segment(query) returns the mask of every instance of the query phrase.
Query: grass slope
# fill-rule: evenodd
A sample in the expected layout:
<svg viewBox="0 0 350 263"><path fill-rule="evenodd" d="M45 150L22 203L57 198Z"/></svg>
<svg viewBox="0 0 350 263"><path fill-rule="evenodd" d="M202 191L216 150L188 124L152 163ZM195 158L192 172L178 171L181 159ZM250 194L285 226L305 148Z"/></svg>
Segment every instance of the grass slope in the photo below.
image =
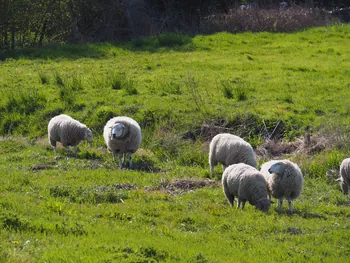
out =
<svg viewBox="0 0 350 263"><path fill-rule="evenodd" d="M75 46L54 46L36 50L24 50L14 53L1 54L4 59L0 64L0 132L2 136L0 142L0 262L286 262L346 262L349 255L350 198L342 194L333 177L327 177L326 171L337 168L343 158L349 155L349 83L350 26L336 26L324 28L317 28L291 34L246 33L234 35L225 33L191 38L180 35L166 35L138 40L125 44L106 44ZM200 135L195 142L181 138L184 132L196 130L204 124L222 125L247 139L258 149L267 134L272 132L278 120L284 120L283 134L285 142L303 134L306 126L310 126L313 134L322 133L332 137L337 142L316 153L297 153L281 157L291 158L299 164L305 177L305 187L302 195L294 204L295 214L288 216L286 204L280 216L275 206L265 215L248 204L244 211L229 207L218 180L208 180L209 175L207 162L208 140ZM135 170L119 170L103 144L101 132L106 121L114 115L129 115L141 123L144 139L134 158ZM63 112L69 114L85 123L93 129L95 137L92 147L81 144L78 158L67 157L63 148L56 157L46 139L46 127L50 117ZM263 162L268 156L260 156L259 163ZM215 175L220 176L221 168L217 167Z"/></svg>

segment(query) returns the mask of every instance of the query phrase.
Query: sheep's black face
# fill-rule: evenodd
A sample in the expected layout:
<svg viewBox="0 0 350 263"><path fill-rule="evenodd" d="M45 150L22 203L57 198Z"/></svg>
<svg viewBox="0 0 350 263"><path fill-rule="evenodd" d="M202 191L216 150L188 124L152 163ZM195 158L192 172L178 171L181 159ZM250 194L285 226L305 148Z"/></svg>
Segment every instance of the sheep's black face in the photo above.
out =
<svg viewBox="0 0 350 263"><path fill-rule="evenodd" d="M117 123L112 127L111 136L112 134L112 138L118 138L122 137L124 132L125 126L125 125L121 123Z"/></svg>

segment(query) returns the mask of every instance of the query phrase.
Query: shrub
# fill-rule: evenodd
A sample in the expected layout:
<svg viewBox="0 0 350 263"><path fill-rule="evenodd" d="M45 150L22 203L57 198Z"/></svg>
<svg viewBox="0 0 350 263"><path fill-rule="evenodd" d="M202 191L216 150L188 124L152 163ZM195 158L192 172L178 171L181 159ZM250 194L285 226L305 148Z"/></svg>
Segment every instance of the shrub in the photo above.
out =
<svg viewBox="0 0 350 263"><path fill-rule="evenodd" d="M82 80L80 76L73 76L70 81L69 85L71 89L71 90L76 91L82 90L83 89L83 85Z"/></svg>
<svg viewBox="0 0 350 263"><path fill-rule="evenodd" d="M136 95L138 94L138 90L137 89L134 85L133 81L131 81L129 80L126 84L123 89L124 89L125 93L128 95Z"/></svg>
<svg viewBox="0 0 350 263"><path fill-rule="evenodd" d="M272 32L290 32L306 28L318 26L322 26L327 24L327 20L324 14L319 11L318 12L314 9L302 8L272 9L261 9L253 8L251 9L232 9L226 14L218 14L205 17L200 21L200 31L203 33L211 33L225 31L233 33L250 31L255 32L261 32L265 31Z"/></svg>
<svg viewBox="0 0 350 263"><path fill-rule="evenodd" d="M247 100L247 90L246 88L241 86L237 86L234 90L234 94L236 99L238 100L236 101L242 101Z"/></svg>
<svg viewBox="0 0 350 263"><path fill-rule="evenodd" d="M40 72L39 75L40 83L44 84L48 84L49 83L49 79L48 75L44 74L46 73Z"/></svg>
<svg viewBox="0 0 350 263"><path fill-rule="evenodd" d="M64 86L64 82L62 76L61 77L60 73L56 72L55 77L56 84L59 86Z"/></svg>
<svg viewBox="0 0 350 263"><path fill-rule="evenodd" d="M0 134L4 135L13 134L14 131L16 127L17 127L21 124L23 117L23 115L19 113L10 113L3 116L0 121Z"/></svg>
<svg viewBox="0 0 350 263"><path fill-rule="evenodd" d="M224 97L228 99L232 99L233 97L232 85L231 84L229 81L221 81L221 87Z"/></svg>
<svg viewBox="0 0 350 263"><path fill-rule="evenodd" d="M33 113L38 110L42 109L45 105L46 104L46 100L45 96L40 93L36 90L35 89L31 89L29 90L19 91L11 93L7 98L7 100L5 103L5 110L10 113L19 113L28 115L29 114Z"/></svg>
<svg viewBox="0 0 350 263"><path fill-rule="evenodd" d="M180 83L177 82L173 80L171 80L167 82L163 84L162 83L161 89L164 95L166 94L181 95L182 93L181 87Z"/></svg>

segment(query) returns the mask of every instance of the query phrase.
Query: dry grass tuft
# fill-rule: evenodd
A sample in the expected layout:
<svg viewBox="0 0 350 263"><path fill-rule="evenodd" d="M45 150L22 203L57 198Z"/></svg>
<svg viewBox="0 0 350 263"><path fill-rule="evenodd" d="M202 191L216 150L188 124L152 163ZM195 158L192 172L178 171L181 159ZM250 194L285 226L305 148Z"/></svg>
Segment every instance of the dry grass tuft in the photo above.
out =
<svg viewBox="0 0 350 263"><path fill-rule="evenodd" d="M266 140L263 145L257 148L256 151L257 156L261 158L265 158L278 157L285 154L305 154L310 155L332 148L336 148L341 149L346 141L348 136L335 133L332 134L320 133L313 135L307 134L303 137L298 137L295 141L291 142L287 142L279 140Z"/></svg>

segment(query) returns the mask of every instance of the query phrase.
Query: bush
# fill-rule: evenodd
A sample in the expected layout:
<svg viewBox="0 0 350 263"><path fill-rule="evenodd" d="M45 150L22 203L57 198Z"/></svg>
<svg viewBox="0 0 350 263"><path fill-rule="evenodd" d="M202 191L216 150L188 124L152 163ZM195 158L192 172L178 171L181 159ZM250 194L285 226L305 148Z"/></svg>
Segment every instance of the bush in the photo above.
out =
<svg viewBox="0 0 350 263"><path fill-rule="evenodd" d="M230 9L229 13L225 14L218 14L205 17L200 21L200 31L207 34L224 31L234 33L250 31L255 32L261 32L265 31L272 32L290 32L311 27L327 25L327 20L325 15L321 12L314 9L302 8L272 9L261 9L254 8L250 9Z"/></svg>

